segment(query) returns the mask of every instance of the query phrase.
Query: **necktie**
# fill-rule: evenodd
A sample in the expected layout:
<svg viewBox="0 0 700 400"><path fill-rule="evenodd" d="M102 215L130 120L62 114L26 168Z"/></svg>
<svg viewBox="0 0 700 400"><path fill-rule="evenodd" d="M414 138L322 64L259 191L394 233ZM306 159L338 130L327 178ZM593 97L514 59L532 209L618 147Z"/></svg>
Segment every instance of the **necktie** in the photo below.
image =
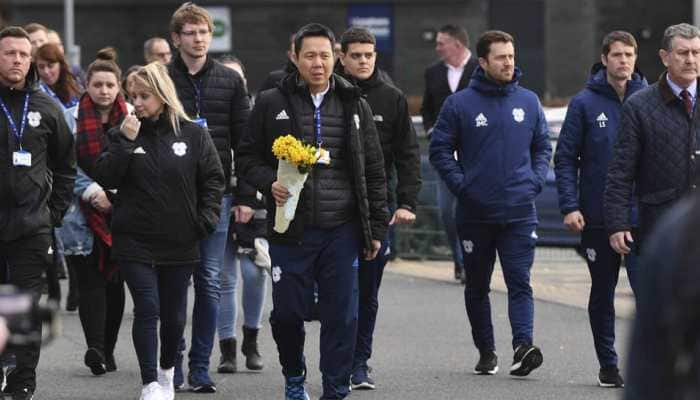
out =
<svg viewBox="0 0 700 400"><path fill-rule="evenodd" d="M692 115L693 107L692 100L690 94L687 90L682 90L680 94L687 113L690 117Z"/></svg>

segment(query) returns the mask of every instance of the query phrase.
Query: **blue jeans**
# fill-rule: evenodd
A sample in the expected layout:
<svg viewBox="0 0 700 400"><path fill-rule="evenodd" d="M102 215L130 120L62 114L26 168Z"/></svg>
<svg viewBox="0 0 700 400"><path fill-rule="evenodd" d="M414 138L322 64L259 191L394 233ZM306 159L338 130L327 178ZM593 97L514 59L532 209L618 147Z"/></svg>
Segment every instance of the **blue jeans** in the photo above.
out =
<svg viewBox="0 0 700 400"><path fill-rule="evenodd" d="M134 320L132 328L132 336L141 372L142 384L147 384L157 381L158 325L160 319L160 366L164 369L172 368L175 364L178 347L183 334L186 322L187 300L187 291L189 279L197 264L190 264L159 266L136 262L122 262L120 266L120 270L129 288L134 304Z"/></svg>
<svg viewBox="0 0 700 400"><path fill-rule="evenodd" d="M437 192L437 199L445 231L447 235L448 244L452 252L453 261L456 267L460 270L464 268L463 256L457 231L455 222L456 220L455 212L457 205L457 199L447 187L442 179L438 179Z"/></svg>
<svg viewBox="0 0 700 400"><path fill-rule="evenodd" d="M242 303L244 314L244 326L255 330L260 328L265 297L267 273L265 269L254 264L249 256L242 254L237 254L237 246L229 235L226 246L223 265L221 271L221 297L218 320L218 335L220 340L236 337L235 329L238 309L236 291L239 266L243 282Z"/></svg>
<svg viewBox="0 0 700 400"><path fill-rule="evenodd" d="M189 371L196 379L200 376L208 378L209 361L212 349L217 326L217 319L219 312L220 290L220 273L223 262L229 227L232 202L232 195L227 194L222 198L222 203L219 222L214 233L200 242L201 265L194 272L194 280L195 297L192 318L192 342L189 354Z"/></svg>
<svg viewBox="0 0 700 400"><path fill-rule="evenodd" d="M591 277L591 287L588 306L589 318L594 340L597 357L601 368L608 367L618 367L618 358L614 347L615 339L615 313L614 302L615 294L621 262L621 256L610 247L608 233L602 229L593 229L582 232L582 245ZM625 264L632 290L636 294L637 263L638 257L633 252L625 257Z"/></svg>
<svg viewBox="0 0 700 400"><path fill-rule="evenodd" d="M352 222L330 229L305 229L302 245L270 244L270 252L272 263L272 288L273 308L270 319L273 336L278 348L280 362L285 376L289 378L304 375L306 370L304 351L305 334L304 319L308 314L314 283L318 284L318 302L321 327L320 348L320 369L322 374L323 394L321 399L343 399L348 395L356 335L358 306L357 259L361 244L361 233L357 223Z"/></svg>
<svg viewBox="0 0 700 400"><path fill-rule="evenodd" d="M494 336L489 296L491 279L497 252L501 264L508 293L508 312L512 333L512 345L513 349L522 344L531 345L533 334L534 304L532 290L530 283L530 271L533 264L536 240L533 234L537 225L533 221L507 224L483 224L467 223L459 224L457 228L462 242L466 276L465 293L465 304L472 331L472 337L477 348L482 351L495 350Z"/></svg>

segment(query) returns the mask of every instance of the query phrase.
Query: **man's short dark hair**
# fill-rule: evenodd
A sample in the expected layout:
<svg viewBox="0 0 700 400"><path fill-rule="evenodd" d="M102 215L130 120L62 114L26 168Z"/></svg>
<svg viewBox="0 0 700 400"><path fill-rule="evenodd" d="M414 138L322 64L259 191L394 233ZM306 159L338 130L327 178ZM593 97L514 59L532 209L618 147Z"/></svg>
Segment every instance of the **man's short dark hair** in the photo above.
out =
<svg viewBox="0 0 700 400"><path fill-rule="evenodd" d="M22 38L26 38L24 39L30 40L29 35L25 29L19 26L8 26L0 31L0 40L1 40L7 37Z"/></svg>
<svg viewBox="0 0 700 400"><path fill-rule="evenodd" d="M298 56L302 45L303 39L307 37L324 37L329 39L331 45L331 49L333 49L335 42L335 37L333 31L329 28L319 23L311 23L304 26L298 30L294 36L295 54Z"/></svg>
<svg viewBox="0 0 700 400"><path fill-rule="evenodd" d="M351 27L342 34L340 40L341 46L341 50L344 54L347 52L350 44L358 43L365 44L371 44L376 46L376 38L368 29L364 28L355 27Z"/></svg>
<svg viewBox="0 0 700 400"><path fill-rule="evenodd" d="M636 40L632 34L625 31L617 30L609 33L603 38L601 50L601 55L607 56L610 51L610 48L614 42L620 42L625 45L633 47L636 55L639 47L638 46Z"/></svg>
<svg viewBox="0 0 700 400"><path fill-rule="evenodd" d="M438 33L446 34L450 36L460 42L465 48L469 48L469 37L466 29L460 26L451 24L448 24L441 27L438 31Z"/></svg>
<svg viewBox="0 0 700 400"><path fill-rule="evenodd" d="M503 31L495 30L491 30L483 33L479 38L477 42L476 49L478 58L487 58L490 51L490 47L492 43L514 43L513 37L509 34Z"/></svg>
<svg viewBox="0 0 700 400"><path fill-rule="evenodd" d="M41 24L34 22L26 25L24 28L25 31L30 34L38 31L42 31L48 34L49 29L45 26Z"/></svg>

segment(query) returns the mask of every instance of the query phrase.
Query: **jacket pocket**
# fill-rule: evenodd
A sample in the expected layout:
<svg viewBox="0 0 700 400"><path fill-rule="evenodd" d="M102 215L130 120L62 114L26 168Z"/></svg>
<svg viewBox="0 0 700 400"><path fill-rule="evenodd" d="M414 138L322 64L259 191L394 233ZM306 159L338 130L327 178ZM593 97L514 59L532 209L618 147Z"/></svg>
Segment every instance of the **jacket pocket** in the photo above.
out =
<svg viewBox="0 0 700 400"><path fill-rule="evenodd" d="M645 194L640 197L640 202L644 204L653 205L660 205L676 199L678 196L678 188L670 188Z"/></svg>

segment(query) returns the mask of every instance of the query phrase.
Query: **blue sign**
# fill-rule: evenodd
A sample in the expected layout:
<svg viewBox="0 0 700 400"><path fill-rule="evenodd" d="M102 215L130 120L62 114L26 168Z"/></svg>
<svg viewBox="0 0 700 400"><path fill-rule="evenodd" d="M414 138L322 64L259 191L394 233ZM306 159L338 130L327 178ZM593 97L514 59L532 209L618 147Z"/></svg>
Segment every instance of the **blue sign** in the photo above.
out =
<svg viewBox="0 0 700 400"><path fill-rule="evenodd" d="M393 6L384 4L379 5L365 4L360 5L350 5L348 8L348 25L351 27L360 27L368 29L376 38L377 43L376 48L377 52L387 53L393 51Z"/></svg>

